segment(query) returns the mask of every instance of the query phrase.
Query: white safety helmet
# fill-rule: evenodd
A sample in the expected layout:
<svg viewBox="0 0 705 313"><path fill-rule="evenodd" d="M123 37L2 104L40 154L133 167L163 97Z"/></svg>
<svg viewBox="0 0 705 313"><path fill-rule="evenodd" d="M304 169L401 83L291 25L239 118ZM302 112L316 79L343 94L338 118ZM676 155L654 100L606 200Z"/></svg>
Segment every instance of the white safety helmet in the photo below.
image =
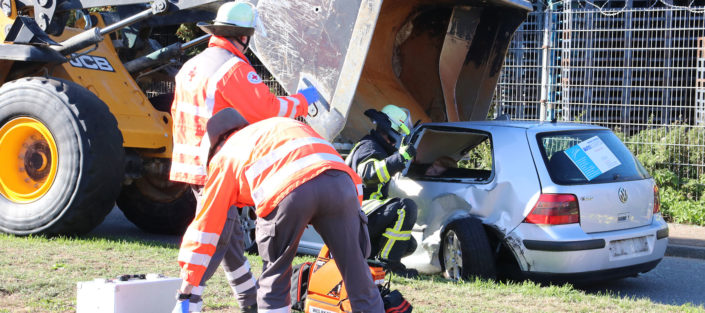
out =
<svg viewBox="0 0 705 313"><path fill-rule="evenodd" d="M402 108L392 104L388 104L383 108L381 112L385 114L391 122L391 126L393 130L403 136L409 135L413 126L412 125L410 117L410 113L408 109Z"/></svg>
<svg viewBox="0 0 705 313"><path fill-rule="evenodd" d="M205 32L216 36L229 37L252 36L258 23L258 14L256 8L250 3L242 1L232 1L224 4L220 6L213 24L209 24L203 22L196 24Z"/></svg>

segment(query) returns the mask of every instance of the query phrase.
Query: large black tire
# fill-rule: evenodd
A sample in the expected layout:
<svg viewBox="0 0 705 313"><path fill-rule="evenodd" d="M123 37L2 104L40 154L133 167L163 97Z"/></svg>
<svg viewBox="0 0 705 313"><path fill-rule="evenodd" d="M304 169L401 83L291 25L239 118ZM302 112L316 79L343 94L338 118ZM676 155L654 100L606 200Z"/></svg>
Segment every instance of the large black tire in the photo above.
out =
<svg viewBox="0 0 705 313"><path fill-rule="evenodd" d="M0 89L0 129L19 119L29 118L48 131L58 155L46 154L46 159L56 159L55 173L46 191L28 201L20 201L5 194L0 195L0 231L19 235L36 234L79 234L88 232L101 223L112 208L121 187L124 169L124 151L122 145L122 136L117 126L117 121L108 108L98 97L78 84L57 78L32 77L5 83ZM0 180L7 179L9 171L25 172L24 168L10 168L4 163ZM0 144L0 157L11 157L12 146ZM15 151L15 157L31 159L24 150L19 154Z"/></svg>
<svg viewBox="0 0 705 313"><path fill-rule="evenodd" d="M190 185L169 181L168 171L161 171L160 173L146 174L129 185L124 186L117 200L117 205L123 212L127 219L143 230L152 233L174 235L182 235L194 217L197 203ZM168 166L169 160L164 160ZM165 169L170 168L166 165Z"/></svg>
<svg viewBox="0 0 705 313"><path fill-rule="evenodd" d="M195 216L197 202L190 185L169 180L170 159L152 159L143 164L142 177L134 181L130 185L124 186L117 201L118 206L129 220L141 229L151 233L173 235L182 235ZM160 111L169 113L174 96L173 92L149 98L154 108Z"/></svg>
<svg viewBox="0 0 705 313"><path fill-rule="evenodd" d="M486 233L481 221L475 218L470 217L452 221L447 227L443 233L439 256L442 270L445 277L452 280L467 280L476 277L484 279L496 279L496 266L491 247Z"/></svg>

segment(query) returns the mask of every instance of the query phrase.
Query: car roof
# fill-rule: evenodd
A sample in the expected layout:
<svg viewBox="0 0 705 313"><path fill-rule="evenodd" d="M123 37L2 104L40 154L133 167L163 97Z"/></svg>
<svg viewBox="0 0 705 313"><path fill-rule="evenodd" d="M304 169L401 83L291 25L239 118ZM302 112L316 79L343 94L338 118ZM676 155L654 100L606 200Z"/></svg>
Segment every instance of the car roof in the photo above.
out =
<svg viewBox="0 0 705 313"><path fill-rule="evenodd" d="M474 128L502 127L509 128L530 129L536 132L570 130L595 129L608 129L608 128L596 125L566 122L553 122L506 120L490 120L488 121L480 121L450 122L426 123L422 125L426 127L430 126L445 127Z"/></svg>

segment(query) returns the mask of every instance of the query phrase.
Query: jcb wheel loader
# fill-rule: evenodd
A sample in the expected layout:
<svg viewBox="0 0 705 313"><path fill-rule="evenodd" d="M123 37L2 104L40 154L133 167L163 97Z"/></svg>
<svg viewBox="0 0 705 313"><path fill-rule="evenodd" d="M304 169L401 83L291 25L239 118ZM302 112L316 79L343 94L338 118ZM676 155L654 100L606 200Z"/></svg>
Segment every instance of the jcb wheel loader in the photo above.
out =
<svg viewBox="0 0 705 313"><path fill-rule="evenodd" d="M168 182L171 147L171 118L162 105L154 106L135 80L152 79L154 62L169 57L174 50L162 49L135 60L140 43L149 43L144 34L149 27L212 19L221 1L189 0L159 0L152 2L133 0L0 0L0 84L0 208L0 231L18 234L86 232L99 224L116 201L129 219L147 231L182 232L193 214L195 203L187 185ZM527 0L248 0L257 6L262 24L251 44L253 51L288 93L313 83L324 98L310 106L306 121L328 140L334 141L341 150L348 148L373 126L362 112L391 103L409 108L414 118L424 121L485 120L512 34L532 8ZM85 14L86 8L112 5L113 12ZM75 28L64 27L72 12L82 17Z"/></svg>
<svg viewBox="0 0 705 313"><path fill-rule="evenodd" d="M152 52L154 44L148 37L150 28L212 19L221 1L166 1L32 0L1 0L0 5L0 141L0 231L15 234L74 234L88 232L100 223L117 202L127 218L145 230L162 233L182 233L195 212L195 201L188 185L169 182L168 175L171 152L171 118L168 112L169 104L154 107L136 80L159 79L144 70L174 56L182 47L171 47L158 50L146 57L134 58L143 51ZM88 13L87 8L103 7L103 12ZM65 26L74 16L78 16L75 27Z"/></svg>

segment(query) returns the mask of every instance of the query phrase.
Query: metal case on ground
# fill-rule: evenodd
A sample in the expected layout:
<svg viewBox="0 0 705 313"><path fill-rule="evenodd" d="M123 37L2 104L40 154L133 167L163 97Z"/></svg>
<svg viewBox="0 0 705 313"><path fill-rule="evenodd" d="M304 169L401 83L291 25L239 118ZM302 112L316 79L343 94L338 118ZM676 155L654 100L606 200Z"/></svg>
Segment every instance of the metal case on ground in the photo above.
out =
<svg viewBox="0 0 705 313"><path fill-rule="evenodd" d="M130 279L126 281L122 281L115 279L97 279L90 281L77 283L77 313L150 313L171 312L176 302L175 295L183 279L150 274L144 279Z"/></svg>

